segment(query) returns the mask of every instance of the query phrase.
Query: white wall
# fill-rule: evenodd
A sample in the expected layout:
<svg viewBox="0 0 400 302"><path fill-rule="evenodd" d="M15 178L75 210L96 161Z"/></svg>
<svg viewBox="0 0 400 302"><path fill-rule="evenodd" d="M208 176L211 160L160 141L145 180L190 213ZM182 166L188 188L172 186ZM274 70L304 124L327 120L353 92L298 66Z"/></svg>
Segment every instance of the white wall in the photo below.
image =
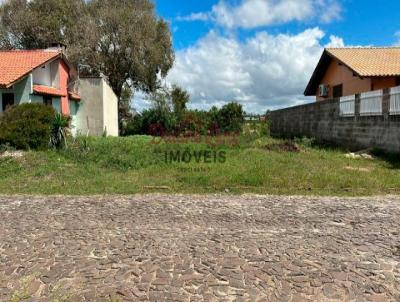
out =
<svg viewBox="0 0 400 302"><path fill-rule="evenodd" d="M60 75L59 68L60 60L56 60L50 63L50 72L51 86L56 88L60 88Z"/></svg>
<svg viewBox="0 0 400 302"><path fill-rule="evenodd" d="M33 83L37 85L41 85L50 86L52 87L59 88L59 60L56 60L39 67L33 71Z"/></svg>

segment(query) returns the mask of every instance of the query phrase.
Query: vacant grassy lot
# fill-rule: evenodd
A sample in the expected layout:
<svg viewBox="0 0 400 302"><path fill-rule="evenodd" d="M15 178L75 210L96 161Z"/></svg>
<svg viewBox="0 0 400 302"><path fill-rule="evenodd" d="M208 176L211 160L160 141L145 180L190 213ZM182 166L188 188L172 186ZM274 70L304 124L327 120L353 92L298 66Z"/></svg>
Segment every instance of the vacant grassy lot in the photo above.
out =
<svg viewBox="0 0 400 302"><path fill-rule="evenodd" d="M266 137L248 135L238 138L221 138L217 141L209 142L202 141L189 143L163 142L152 143L152 137L141 136L126 138L80 138L65 151L26 152L22 158L0 157L0 192L4 194L69 194L73 195L90 194L127 194L157 192L180 193L218 193L223 192L238 193L287 194L349 195L400 194L400 177L399 162L392 158L358 159L347 159L343 150L316 147L305 141L299 142L300 152L293 152L291 145L285 146L285 142ZM187 150L192 157L189 163L172 161L170 154L176 155L178 150L181 154ZM203 159L206 151L211 158ZM219 146L210 148L211 143ZM220 145L223 139L226 144Z"/></svg>

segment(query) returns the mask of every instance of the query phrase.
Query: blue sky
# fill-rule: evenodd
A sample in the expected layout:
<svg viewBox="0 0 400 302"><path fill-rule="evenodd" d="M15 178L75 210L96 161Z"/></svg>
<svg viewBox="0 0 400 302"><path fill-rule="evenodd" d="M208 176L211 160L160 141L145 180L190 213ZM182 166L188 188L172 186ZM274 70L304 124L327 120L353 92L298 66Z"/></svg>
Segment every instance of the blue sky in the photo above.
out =
<svg viewBox="0 0 400 302"><path fill-rule="evenodd" d="M284 24L261 27L256 29L244 30L239 30L241 35L245 37L252 34L257 30L267 30L273 33L287 32L296 33L305 29L311 26L319 26L327 32L341 37L345 40L346 44L355 45L365 45L386 46L394 44L399 39L394 36L396 32L400 31L400 1L396 0L387 0L383 1L369 0L344 0L339 2L342 8L341 18L337 21L325 24L321 24L317 22L291 22ZM187 16L192 13L205 12L209 12L214 5L218 4L219 0L187 0L183 1L175 0L155 0L156 7L159 14L170 22L173 30L174 46L178 50L196 42L200 38L216 26L211 22L182 22L176 19L182 16ZM227 3L237 3L241 1L227 1Z"/></svg>
<svg viewBox="0 0 400 302"><path fill-rule="evenodd" d="M305 87L324 47L363 46L391 46L400 45L400 0L375 1L369 0L187 0L155 0L157 13L170 23L176 55L175 65L167 79L168 84L177 84L187 89L191 95L191 107L206 109L213 105L220 105L233 100L240 102L248 112L262 112L266 110L300 104L311 100L302 96ZM149 105L144 100L134 103L139 110Z"/></svg>

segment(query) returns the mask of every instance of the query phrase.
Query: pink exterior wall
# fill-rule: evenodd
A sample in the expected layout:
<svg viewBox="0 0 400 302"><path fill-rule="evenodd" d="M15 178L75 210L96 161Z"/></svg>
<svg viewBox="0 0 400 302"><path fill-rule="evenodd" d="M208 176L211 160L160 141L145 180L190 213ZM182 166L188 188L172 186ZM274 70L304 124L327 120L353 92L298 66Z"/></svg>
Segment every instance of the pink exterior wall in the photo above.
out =
<svg viewBox="0 0 400 302"><path fill-rule="evenodd" d="M69 115L70 113L69 107L68 90L69 69L67 65L62 61L64 60L60 60L59 66L60 80L60 89L63 93L65 96L61 98L61 113L64 115Z"/></svg>
<svg viewBox="0 0 400 302"><path fill-rule="evenodd" d="M343 96L346 96L363 92L370 91L371 89L371 78L366 78L362 79L357 76L354 76L352 71L347 67L343 65L339 65L337 60L332 60L330 65L321 82L321 84L330 85L329 95L326 99L318 96L318 90L317 93L317 101L333 98L333 87L337 85L343 84Z"/></svg>
<svg viewBox="0 0 400 302"><path fill-rule="evenodd" d="M321 101L327 99L333 98L333 87L342 84L343 86L343 96L346 96L370 91L374 90L378 90L386 88L395 87L397 82L395 77L362 78L355 76L351 70L347 67L339 64L337 60L332 60L332 61L322 80L320 84L324 84L330 86L329 96L327 98L319 97L318 94L318 89L316 93L317 101Z"/></svg>
<svg viewBox="0 0 400 302"><path fill-rule="evenodd" d="M397 86L396 78L394 77L383 77L379 78L372 78L372 84L371 89L373 90L377 90L394 87Z"/></svg>

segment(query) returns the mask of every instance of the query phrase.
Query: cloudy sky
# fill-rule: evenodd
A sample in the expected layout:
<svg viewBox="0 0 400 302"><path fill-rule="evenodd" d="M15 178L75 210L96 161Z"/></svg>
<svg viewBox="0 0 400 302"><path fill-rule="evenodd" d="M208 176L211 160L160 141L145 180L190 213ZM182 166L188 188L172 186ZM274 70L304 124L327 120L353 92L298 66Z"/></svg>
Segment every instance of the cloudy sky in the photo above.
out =
<svg viewBox="0 0 400 302"><path fill-rule="evenodd" d="M364 45L384 46L400 44L400 22L394 20L400 20L400 0L385 0L384 4L374 0L184 0L155 0L158 13L170 22L176 53L176 62L167 79L168 83L175 83L187 89L191 95L191 107L204 109L233 100L240 102L248 112L263 112L268 109L272 109L304 103L311 100L301 96L324 47L337 47L353 45ZM148 105L145 100L135 100L135 107L140 110Z"/></svg>

